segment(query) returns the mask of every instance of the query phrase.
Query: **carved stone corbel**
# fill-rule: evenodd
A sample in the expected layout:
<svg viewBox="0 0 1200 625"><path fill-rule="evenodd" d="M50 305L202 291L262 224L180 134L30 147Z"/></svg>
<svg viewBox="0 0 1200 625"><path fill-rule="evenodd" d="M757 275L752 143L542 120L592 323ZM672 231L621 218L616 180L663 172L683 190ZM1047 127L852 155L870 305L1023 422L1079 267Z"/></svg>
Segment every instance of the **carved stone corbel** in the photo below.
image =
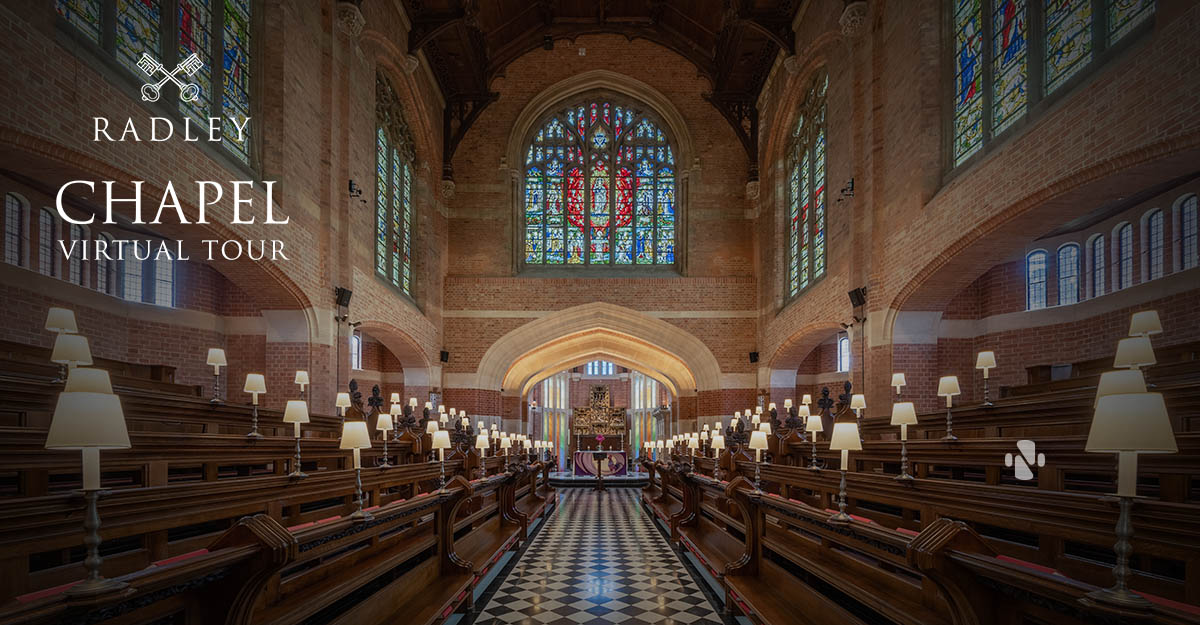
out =
<svg viewBox="0 0 1200 625"><path fill-rule="evenodd" d="M862 35L865 30L866 26L868 3L864 0L855 0L847 3L839 19L839 23L842 35L848 38L857 38Z"/></svg>
<svg viewBox="0 0 1200 625"><path fill-rule="evenodd" d="M349 1L339 1L336 6L336 23L339 30L353 39L357 39L361 34L365 26L365 19L360 10L357 2Z"/></svg>
<svg viewBox="0 0 1200 625"><path fill-rule="evenodd" d="M443 178L441 181L441 188L440 188L442 196L446 201L454 198L456 189L455 182L451 179Z"/></svg>

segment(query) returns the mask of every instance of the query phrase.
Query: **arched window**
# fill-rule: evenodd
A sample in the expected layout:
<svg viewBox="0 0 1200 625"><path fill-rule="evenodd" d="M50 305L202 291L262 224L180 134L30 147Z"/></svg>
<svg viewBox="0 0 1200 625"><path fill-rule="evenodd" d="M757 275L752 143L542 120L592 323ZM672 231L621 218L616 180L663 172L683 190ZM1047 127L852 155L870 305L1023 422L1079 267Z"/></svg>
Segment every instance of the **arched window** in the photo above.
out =
<svg viewBox="0 0 1200 625"><path fill-rule="evenodd" d="M14 265L21 266L24 258L24 225L26 209L26 205L16 194L7 193L5 197L5 262Z"/></svg>
<svg viewBox="0 0 1200 625"><path fill-rule="evenodd" d="M39 213L39 236L38 243L39 271L43 274L49 276L57 276L56 265L57 256L54 252L54 242L57 237L58 218L51 210L44 208Z"/></svg>
<svg viewBox="0 0 1200 625"><path fill-rule="evenodd" d="M143 290L143 268L144 258L139 258L138 253L141 247L138 243L131 241L123 244L121 264L122 268L122 298L128 301L139 302L144 301ZM148 248L141 256L148 257Z"/></svg>
<svg viewBox="0 0 1200 625"><path fill-rule="evenodd" d="M1154 11L1155 0L1048 0L1044 3L1025 0L957 0L949 3L954 40L954 102L952 123L953 141L952 165L957 166L979 151L983 146L1022 119L1035 103L1066 85L1074 75L1097 66L1100 60L1113 56L1102 54L1126 36L1148 22ZM1029 33L1040 34L1040 40L1029 46ZM1040 78L1040 85L1029 88L1030 78ZM1096 41L1092 33L1104 35Z"/></svg>
<svg viewBox="0 0 1200 625"><path fill-rule="evenodd" d="M251 0L226 0L222 2L183 0L168 3L161 0L58 0L54 3L60 17L108 55L112 56L140 81L145 78L143 54L168 64L162 56L164 38L176 57L170 66L195 54L199 67L187 80L200 88L188 99L179 98L180 112L200 123L207 124L211 116L228 121L219 130L223 146L241 161L249 163L251 42ZM178 93L172 85L163 90L171 94ZM101 17L107 12L111 12L108 21ZM161 101L170 101L160 93ZM177 46L170 45L173 38Z"/></svg>
<svg viewBox="0 0 1200 625"><path fill-rule="evenodd" d="M116 261L110 259L116 252L111 235L102 232L97 238L95 243L96 249L96 289L102 293L111 294L116 284L116 278L115 271Z"/></svg>
<svg viewBox="0 0 1200 625"><path fill-rule="evenodd" d="M840 336L837 342L837 372L849 372L850 368L851 344L848 336Z"/></svg>
<svg viewBox="0 0 1200 625"><path fill-rule="evenodd" d="M1147 267L1145 275L1151 280L1162 278L1164 270L1164 234L1163 225L1164 217L1162 209L1155 209L1145 219L1146 237L1145 250Z"/></svg>
<svg viewBox="0 0 1200 625"><path fill-rule="evenodd" d="M1184 270L1200 266L1200 258L1198 244L1197 214L1200 201L1195 194L1189 196L1180 204L1179 213L1180 262L1180 267Z"/></svg>
<svg viewBox="0 0 1200 625"><path fill-rule="evenodd" d="M1027 297L1027 310L1038 310L1046 307L1047 256L1046 251L1038 250L1027 255L1026 265Z"/></svg>
<svg viewBox="0 0 1200 625"><path fill-rule="evenodd" d="M154 261L155 274L154 297L154 304L161 306L171 307L175 305L174 293L175 267L174 260L169 253L164 253L157 256Z"/></svg>
<svg viewBox="0 0 1200 625"><path fill-rule="evenodd" d="M1056 265L1058 278L1058 305L1076 304L1079 300L1080 284L1080 257L1079 246L1075 244L1068 244L1060 247L1057 253Z"/></svg>
<svg viewBox="0 0 1200 625"><path fill-rule="evenodd" d="M800 111L789 154L789 250L788 254L789 296L794 296L824 275L826 243L826 104L825 97L828 85L828 75L822 68L812 80Z"/></svg>
<svg viewBox="0 0 1200 625"><path fill-rule="evenodd" d="M355 370L362 370L362 338L360 334L356 332L351 334L349 344L349 348L351 368Z"/></svg>
<svg viewBox="0 0 1200 625"><path fill-rule="evenodd" d="M84 227L78 224L71 224L70 229L70 237L75 246L72 248L70 243L67 244L68 249L72 251L68 263L68 280L74 284L83 285L83 277L82 258L84 245L88 238Z"/></svg>
<svg viewBox="0 0 1200 625"><path fill-rule="evenodd" d="M414 144L399 101L389 82L381 75L376 76L376 118L377 122L376 143L376 225L375 266L377 275L406 294L412 295L412 275L411 260L413 215L412 196Z"/></svg>
<svg viewBox="0 0 1200 625"><path fill-rule="evenodd" d="M1116 260L1116 289L1120 290L1132 286L1133 282L1133 226L1127 223L1118 228L1116 235L1117 239Z"/></svg>
<svg viewBox="0 0 1200 625"><path fill-rule="evenodd" d="M657 119L638 105L603 95L572 104L552 114L536 131L526 149L524 187L524 265L673 265L676 260L675 168L673 143Z"/></svg>
<svg viewBox="0 0 1200 625"><path fill-rule="evenodd" d="M1105 238L1104 234L1098 234L1091 240L1090 247L1091 265L1092 297L1098 297L1105 293L1106 286L1107 250Z"/></svg>

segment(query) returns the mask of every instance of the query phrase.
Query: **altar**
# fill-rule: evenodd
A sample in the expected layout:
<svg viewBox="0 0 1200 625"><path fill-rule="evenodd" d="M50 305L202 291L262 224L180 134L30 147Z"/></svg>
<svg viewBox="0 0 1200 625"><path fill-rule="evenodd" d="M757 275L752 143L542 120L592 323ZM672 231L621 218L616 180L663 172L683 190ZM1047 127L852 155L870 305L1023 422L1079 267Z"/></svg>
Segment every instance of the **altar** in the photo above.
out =
<svg viewBox="0 0 1200 625"><path fill-rule="evenodd" d="M624 476L628 474L627 454L623 451L599 451L575 450L573 461L573 475L577 477L595 477L598 471L601 477Z"/></svg>

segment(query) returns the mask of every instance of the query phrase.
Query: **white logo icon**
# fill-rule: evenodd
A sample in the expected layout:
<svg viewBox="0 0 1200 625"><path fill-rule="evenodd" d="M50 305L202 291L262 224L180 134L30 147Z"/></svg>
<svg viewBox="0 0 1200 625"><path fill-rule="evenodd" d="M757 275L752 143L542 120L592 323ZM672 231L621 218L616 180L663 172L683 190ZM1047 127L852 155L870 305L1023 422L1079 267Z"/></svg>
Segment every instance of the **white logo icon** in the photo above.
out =
<svg viewBox="0 0 1200 625"><path fill-rule="evenodd" d="M1018 450L1021 454L1015 457L1012 453L1005 454L1005 467L1015 467L1015 476L1018 480L1027 481L1033 479L1034 475L1030 466L1034 464L1036 456L1036 467L1043 467L1045 463L1045 456L1041 453L1036 453L1036 446L1033 441L1024 439L1017 442Z"/></svg>
<svg viewBox="0 0 1200 625"><path fill-rule="evenodd" d="M151 77L152 81L145 84L141 89L141 96L144 101L154 102L159 99L162 87L169 81L174 83L180 88L180 98L185 101L191 102L198 99L200 91L198 84L181 81L176 75L182 73L184 77L192 76L202 68L203 64L195 52L181 61L174 70L168 72L160 62L145 52L136 65L146 74ZM154 77L160 72L165 75L155 83Z"/></svg>

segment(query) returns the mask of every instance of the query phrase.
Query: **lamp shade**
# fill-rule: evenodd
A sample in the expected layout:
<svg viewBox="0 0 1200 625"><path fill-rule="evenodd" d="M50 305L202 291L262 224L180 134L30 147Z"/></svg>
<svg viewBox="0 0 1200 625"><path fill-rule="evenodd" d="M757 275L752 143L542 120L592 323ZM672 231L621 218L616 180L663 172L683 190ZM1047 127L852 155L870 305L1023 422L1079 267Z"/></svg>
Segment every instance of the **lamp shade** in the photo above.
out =
<svg viewBox="0 0 1200 625"><path fill-rule="evenodd" d="M844 450L853 451L862 450L862 444L857 424L853 419L849 419L842 422L835 423L830 440L830 450Z"/></svg>
<svg viewBox="0 0 1200 625"><path fill-rule="evenodd" d="M357 420L347 420L343 425L343 429L339 449L362 449L371 447L371 441L366 422Z"/></svg>
<svg viewBox="0 0 1200 625"><path fill-rule="evenodd" d="M244 388L244 392L248 393L259 394L267 392L266 391L264 374L252 373L248 373L246 377Z"/></svg>
<svg viewBox="0 0 1200 625"><path fill-rule="evenodd" d="M401 397L399 393L394 392L390 394L389 403L393 404L402 403Z"/></svg>
<svg viewBox="0 0 1200 625"><path fill-rule="evenodd" d="M72 310L58 307L51 307L48 311L45 325L45 329L52 332L61 333L74 333L78 332L75 315Z"/></svg>
<svg viewBox="0 0 1200 625"><path fill-rule="evenodd" d="M957 377L952 375L953 376L945 376L940 378L937 394L939 396L952 396L961 394L959 383Z"/></svg>
<svg viewBox="0 0 1200 625"><path fill-rule="evenodd" d="M786 410L791 408L793 404L793 402L791 398L787 398L784 402L785 411Z"/></svg>
<svg viewBox="0 0 1200 625"><path fill-rule="evenodd" d="M901 372L892 374L891 383L890 385L894 387L902 386L906 386L906 381L905 374Z"/></svg>
<svg viewBox="0 0 1200 625"><path fill-rule="evenodd" d="M298 370L295 374L294 383L298 385L306 385L310 384L308 371Z"/></svg>
<svg viewBox="0 0 1200 625"><path fill-rule="evenodd" d="M131 446L121 405L118 397L112 394L91 392L63 392L59 396L46 441L45 447L49 449L123 449Z"/></svg>
<svg viewBox="0 0 1200 625"><path fill-rule="evenodd" d="M485 431L485 423L482 421L478 421L477 424L477 429L481 431L481 432Z"/></svg>
<svg viewBox="0 0 1200 625"><path fill-rule="evenodd" d="M708 424L704 424L702 429L706 432L710 430L710 425Z"/></svg>
<svg viewBox="0 0 1200 625"><path fill-rule="evenodd" d="M1119 368L1137 368L1155 364L1156 360L1150 340L1146 335L1121 339L1118 344L1113 366Z"/></svg>
<svg viewBox="0 0 1200 625"><path fill-rule="evenodd" d="M309 423L309 413L307 403L301 400L288 400L286 404L283 419L283 423Z"/></svg>
<svg viewBox="0 0 1200 625"><path fill-rule="evenodd" d="M761 430L757 430L752 432L749 443L749 449L764 450L768 448L767 443L767 434Z"/></svg>
<svg viewBox="0 0 1200 625"><path fill-rule="evenodd" d="M918 423L914 404L913 402L898 402L893 404L891 420L890 425L914 425Z"/></svg>
<svg viewBox="0 0 1200 625"><path fill-rule="evenodd" d="M93 365L87 338L77 334L59 334L55 341L51 357L51 361L58 364L65 364L74 366L81 365Z"/></svg>
<svg viewBox="0 0 1200 625"><path fill-rule="evenodd" d="M510 449L512 446L512 439L505 437L500 439L500 449Z"/></svg>
<svg viewBox="0 0 1200 625"><path fill-rule="evenodd" d="M227 366L227 360L225 352L222 348L209 348L206 361L206 364L210 366Z"/></svg>
<svg viewBox="0 0 1200 625"><path fill-rule="evenodd" d="M758 430L769 435L773 432L772 431L770 422L766 422L764 421L759 424Z"/></svg>
<svg viewBox="0 0 1200 625"><path fill-rule="evenodd" d="M1178 449L1163 398L1162 393L1128 393L1109 395L1100 398L1095 411L1085 450L1089 452L1113 452L1134 451L1142 453L1175 453Z"/></svg>
<svg viewBox="0 0 1200 625"><path fill-rule="evenodd" d="M86 392L108 394L113 394L109 375L106 370L92 368L78 367L69 372L64 390L64 392Z"/></svg>
<svg viewBox="0 0 1200 625"><path fill-rule="evenodd" d="M1163 332L1162 326L1156 309L1136 312L1132 315L1129 332L1129 336L1147 336L1155 334L1159 334Z"/></svg>
<svg viewBox="0 0 1200 625"><path fill-rule="evenodd" d="M440 430L433 434L432 445L432 449L446 449L450 448L450 443L449 432L446 430Z"/></svg>
<svg viewBox="0 0 1200 625"><path fill-rule="evenodd" d="M437 421L432 419L427 422L426 433L432 434L439 431L439 425Z"/></svg>
<svg viewBox="0 0 1200 625"><path fill-rule="evenodd" d="M350 397L348 393L338 393L336 397L335 403L335 407L342 408L346 408L350 406L351 402Z"/></svg>
<svg viewBox="0 0 1200 625"><path fill-rule="evenodd" d="M860 410L865 409L866 405L865 399L865 395L861 394L853 394L851 399L850 408Z"/></svg>
<svg viewBox="0 0 1200 625"><path fill-rule="evenodd" d="M802 417L807 417L811 415L810 410L808 405L803 405L803 404L797 407L797 416Z"/></svg>
<svg viewBox="0 0 1200 625"><path fill-rule="evenodd" d="M823 424L820 415L811 415L807 417L805 431L810 432L823 432Z"/></svg>
<svg viewBox="0 0 1200 625"><path fill-rule="evenodd" d="M697 449L700 447L700 443L699 438L695 437L691 437L693 438L689 438L687 447L690 449Z"/></svg>
<svg viewBox="0 0 1200 625"><path fill-rule="evenodd" d="M699 435L700 440L707 441L709 438L709 432L706 428L706 430L702 431Z"/></svg>
<svg viewBox="0 0 1200 625"><path fill-rule="evenodd" d="M801 403L805 405L811 405L812 403L812 399L810 394L804 394L802 398L802 402Z"/></svg>
<svg viewBox="0 0 1200 625"><path fill-rule="evenodd" d="M391 430L393 426L391 415L387 413L382 412L378 414L376 425L376 431L384 431Z"/></svg>
<svg viewBox="0 0 1200 625"><path fill-rule="evenodd" d="M711 445L712 449L717 450L721 450L725 448L725 443L724 436L720 435L717 435L712 438Z"/></svg>
<svg viewBox="0 0 1200 625"><path fill-rule="evenodd" d="M490 448L490 444L487 433L482 433L484 434L480 434L476 437L475 446L478 449L486 449Z"/></svg>
<svg viewBox="0 0 1200 625"><path fill-rule="evenodd" d="M1098 405L1100 399L1105 396L1118 394L1143 393L1147 392L1144 376L1140 370L1132 369L1121 369L1102 373L1098 385L1095 405Z"/></svg>
<svg viewBox="0 0 1200 625"><path fill-rule="evenodd" d="M996 367L996 362L995 353L992 351L982 351L978 353L975 368L978 369L988 369Z"/></svg>
<svg viewBox="0 0 1200 625"><path fill-rule="evenodd" d="M388 411L390 415L395 416L399 416L403 415L404 406L401 402L396 402L391 404L389 411Z"/></svg>

